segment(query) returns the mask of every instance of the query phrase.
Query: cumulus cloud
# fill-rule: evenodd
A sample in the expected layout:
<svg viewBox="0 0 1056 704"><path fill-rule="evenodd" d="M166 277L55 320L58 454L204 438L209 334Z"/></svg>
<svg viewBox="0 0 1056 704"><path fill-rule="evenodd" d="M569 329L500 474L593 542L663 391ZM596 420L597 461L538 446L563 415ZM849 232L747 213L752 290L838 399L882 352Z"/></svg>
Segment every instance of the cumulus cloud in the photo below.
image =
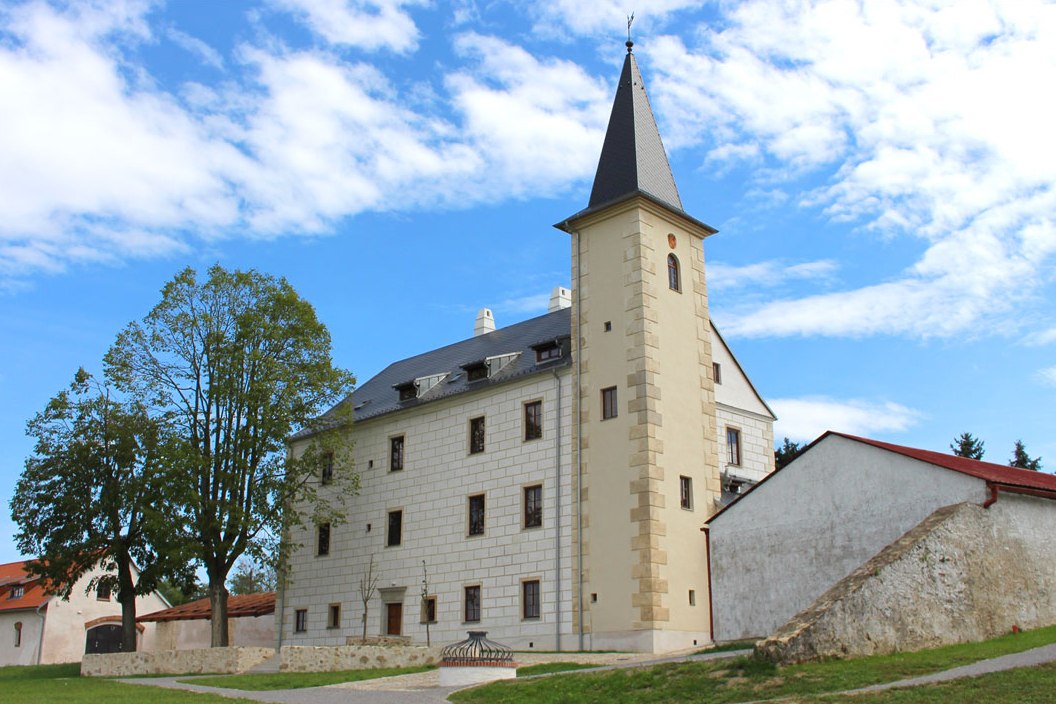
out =
<svg viewBox="0 0 1056 704"><path fill-rule="evenodd" d="M831 278L838 268L838 264L832 260L826 259L794 264L790 264L777 260L769 260L741 266L734 266L718 262L709 263L707 269L708 285L710 289L717 290L751 287L756 289L773 287L790 280L814 280Z"/></svg>
<svg viewBox="0 0 1056 704"><path fill-rule="evenodd" d="M936 4L908 2L864 3L842 0L811 4L753 0L730 7L723 23L702 29L697 46L670 35L652 44L651 57L658 75L652 84L654 98L671 126L667 140L672 145L704 144L711 152L709 163L745 159L756 165L762 187L808 174L828 174L826 184L800 192L801 206L822 209L832 220L852 222L885 238L900 236L919 239L923 254L892 279L840 292L774 301L739 314L741 326L728 332L743 335L884 334L953 335L1002 314L1031 293L1056 252L1056 141L1049 138L1050 95L1037 87L1035 77L1056 72L1056 7L1041 0L999 5L979 2Z"/></svg>
<svg viewBox="0 0 1056 704"><path fill-rule="evenodd" d="M348 45L368 51L386 49L399 53L406 53L417 49L420 33L405 7L423 4L421 0L270 0L271 4L280 9L288 11L303 22L312 32L334 45Z"/></svg>
<svg viewBox="0 0 1056 704"><path fill-rule="evenodd" d="M1040 380L1047 385L1056 387L1056 366L1040 369L1037 375Z"/></svg>
<svg viewBox="0 0 1056 704"><path fill-rule="evenodd" d="M841 400L825 397L774 398L768 403L779 418L774 429L775 438L787 437L795 441L810 441L829 430L867 437L875 434L903 431L913 426L921 417L920 413L908 407L892 402L857 400Z"/></svg>

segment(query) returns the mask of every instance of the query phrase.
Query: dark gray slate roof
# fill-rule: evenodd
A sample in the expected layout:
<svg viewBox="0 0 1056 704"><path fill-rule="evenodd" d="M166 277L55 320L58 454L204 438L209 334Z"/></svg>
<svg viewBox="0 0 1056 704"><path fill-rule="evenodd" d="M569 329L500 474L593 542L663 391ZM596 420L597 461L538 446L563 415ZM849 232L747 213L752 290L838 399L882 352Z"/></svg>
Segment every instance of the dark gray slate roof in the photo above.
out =
<svg viewBox="0 0 1056 704"><path fill-rule="evenodd" d="M621 199L639 191L646 193L681 211L682 205L635 57L629 47L617 89L588 207L591 208Z"/></svg>
<svg viewBox="0 0 1056 704"><path fill-rule="evenodd" d="M570 364L570 336L571 324L570 309L566 308L393 363L359 387L336 408L352 402L355 422L397 411L418 406L443 398L500 384ZM480 363L489 358L512 353L521 353L491 377L475 381L468 381L465 367ZM421 378L445 373L449 375L420 397L400 401L397 387ZM556 342L563 348L561 358L537 363L534 347Z"/></svg>

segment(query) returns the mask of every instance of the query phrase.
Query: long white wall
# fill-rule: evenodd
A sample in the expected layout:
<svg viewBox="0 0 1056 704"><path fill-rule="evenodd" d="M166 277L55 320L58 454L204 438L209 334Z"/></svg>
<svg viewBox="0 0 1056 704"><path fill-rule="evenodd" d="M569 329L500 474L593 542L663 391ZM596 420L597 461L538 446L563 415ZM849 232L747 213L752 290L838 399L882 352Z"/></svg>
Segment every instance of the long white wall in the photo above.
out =
<svg viewBox="0 0 1056 704"><path fill-rule="evenodd" d="M332 528L330 555L317 557L315 528L293 532L293 541L304 545L291 558L292 580L279 595L281 645L341 645L362 633L359 583L373 554L380 592L370 602L367 626L368 637L386 633L384 600L404 590L402 633L418 644L426 641L425 625L420 623L420 596L424 561L428 569L430 593L437 598L437 621L429 627L433 644L460 641L468 630L486 630L491 638L520 649L556 649L559 630L563 649L576 647L571 638L571 521L569 421L558 419L558 381L553 374L543 374L355 424L353 431L355 467L361 478L360 494L345 498L347 523ZM543 486L543 527L523 528L523 488L537 483ZM541 581L541 618L521 619L521 582L527 578ZM487 497L485 535L468 537L468 496L482 493ZM535 400L543 401L543 438L524 441L523 404ZM464 586L480 585L482 613L479 623L463 622ZM485 452L469 455L469 420L479 416L487 418ZM388 512L403 510L402 545L385 547ZM389 437L402 434L405 439L404 470L389 472ZM562 414L569 416L572 378L566 369L560 373ZM340 627L327 629L328 605L341 605ZM295 633L295 611L307 609L306 632Z"/></svg>
<svg viewBox="0 0 1056 704"><path fill-rule="evenodd" d="M941 506L967 501L982 502L986 497L983 481L837 436L829 436L781 471L777 472L711 523L709 534L715 641L766 636L812 602L827 589Z"/></svg>

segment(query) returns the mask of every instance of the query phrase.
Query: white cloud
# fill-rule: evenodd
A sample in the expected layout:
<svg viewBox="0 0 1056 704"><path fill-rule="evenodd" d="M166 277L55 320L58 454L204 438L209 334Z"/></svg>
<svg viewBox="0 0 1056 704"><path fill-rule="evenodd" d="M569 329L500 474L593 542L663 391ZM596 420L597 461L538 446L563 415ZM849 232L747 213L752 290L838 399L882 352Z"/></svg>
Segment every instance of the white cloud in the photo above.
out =
<svg viewBox="0 0 1056 704"><path fill-rule="evenodd" d="M1056 326L1030 334L1027 339L1028 344L1035 345L1044 345L1056 342Z"/></svg>
<svg viewBox="0 0 1056 704"><path fill-rule="evenodd" d="M224 65L223 59L219 52L205 42L173 27L165 30L165 36L179 46L198 58L204 63L216 69L223 69Z"/></svg>
<svg viewBox="0 0 1056 704"><path fill-rule="evenodd" d="M830 174L828 183L799 196L804 207L821 207L831 219L860 223L885 239L899 234L923 241L923 255L895 278L846 291L777 301L739 314L743 327L730 333L757 335L866 334L953 335L993 319L1029 296L1056 251L1056 140L1050 139L1051 92L1038 86L1036 77L1056 73L1056 6L1038 0L1001 4L970 1L947 4L837 0L810 4L755 0L731 6L723 24L702 29L701 45L689 48L677 37L662 37L650 50L657 76L650 82L654 99L671 125L669 145L704 144L711 150L708 162L745 160L755 165L763 186L813 172Z"/></svg>
<svg viewBox="0 0 1056 704"><path fill-rule="evenodd" d="M699 8L699 0L637 0L632 6L613 0L593 0L586 2L579 0L549 0L532 4L536 18L534 31L550 34L554 33L553 22L561 23L577 34L590 34L598 32L613 33L625 27L629 13L635 13L635 21L632 27L632 38L648 32L649 28L663 23L667 16L687 8Z"/></svg>
<svg viewBox="0 0 1056 704"><path fill-rule="evenodd" d="M774 431L775 438L787 437L795 441L811 441L828 430L867 437L877 433L886 433L902 431L911 427L922 417L919 412L896 403L859 400L839 400L826 397L793 398L773 399L768 402L778 417Z"/></svg>
<svg viewBox="0 0 1056 704"><path fill-rule="evenodd" d="M405 7L422 4L421 0L269 0L273 5L290 12L304 22L309 29L333 45L348 45L369 51L387 49L400 53L406 53L417 49L420 32Z"/></svg>
<svg viewBox="0 0 1056 704"><path fill-rule="evenodd" d="M826 259L789 265L779 260L769 260L742 266L733 266L718 262L709 262L707 269L708 289L718 290L748 287L755 289L775 287L789 280L823 280L831 278L838 268L837 262Z"/></svg>
<svg viewBox="0 0 1056 704"><path fill-rule="evenodd" d="M1038 371L1037 375L1040 380L1047 385L1056 387L1056 366L1052 366Z"/></svg>

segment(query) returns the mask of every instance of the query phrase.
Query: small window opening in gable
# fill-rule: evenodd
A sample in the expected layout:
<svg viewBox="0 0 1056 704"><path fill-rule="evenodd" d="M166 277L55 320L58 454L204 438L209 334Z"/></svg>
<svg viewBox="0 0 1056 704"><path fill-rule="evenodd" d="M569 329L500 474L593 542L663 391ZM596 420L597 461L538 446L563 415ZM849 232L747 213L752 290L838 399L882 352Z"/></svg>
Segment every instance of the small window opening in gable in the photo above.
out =
<svg viewBox="0 0 1056 704"><path fill-rule="evenodd" d="M718 385L722 385L722 380L721 365L717 362L713 362L713 371L714 383Z"/></svg>
<svg viewBox="0 0 1056 704"><path fill-rule="evenodd" d="M669 254L667 258L669 283L669 289L676 291L681 292L680 264L678 258L673 254Z"/></svg>

